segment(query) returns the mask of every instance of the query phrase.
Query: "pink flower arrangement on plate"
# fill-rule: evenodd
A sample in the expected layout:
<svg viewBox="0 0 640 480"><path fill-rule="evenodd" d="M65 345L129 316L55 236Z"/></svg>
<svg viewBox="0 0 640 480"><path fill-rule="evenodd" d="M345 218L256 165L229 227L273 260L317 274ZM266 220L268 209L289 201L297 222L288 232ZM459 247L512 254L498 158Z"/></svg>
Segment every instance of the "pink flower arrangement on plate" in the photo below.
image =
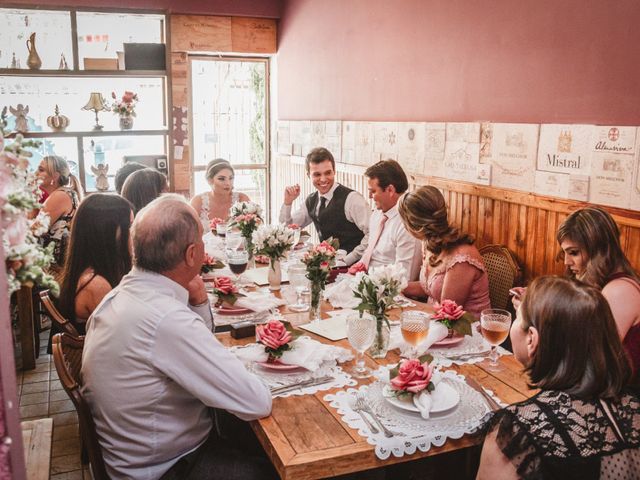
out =
<svg viewBox="0 0 640 480"><path fill-rule="evenodd" d="M439 304L437 302L434 306L435 312L432 316L432 319L440 322L447 327L450 331L454 331L462 335L471 335L471 323L478 321L474 316L463 310L462 306L459 306L455 301L446 299Z"/></svg>
<svg viewBox="0 0 640 480"><path fill-rule="evenodd" d="M112 111L117 114L121 117L136 117L135 106L138 100L138 97L136 93L129 91L125 91L120 101L116 101L112 104ZM115 101L117 99L115 92L112 92L112 97Z"/></svg>
<svg viewBox="0 0 640 480"><path fill-rule="evenodd" d="M223 276L218 277L214 277L211 282L212 286L213 293L218 297L218 303L222 303L223 301L229 304L233 305L237 299L238 296L241 296L237 288L233 282L229 277Z"/></svg>
<svg viewBox="0 0 640 480"><path fill-rule="evenodd" d="M291 349L291 343L294 338L294 335L289 324L286 325L282 322L278 320L271 320L264 324L256 326L257 341L265 346L265 350L269 355L268 362L273 362L280 358L284 352Z"/></svg>
<svg viewBox="0 0 640 480"><path fill-rule="evenodd" d="M224 264L216 258L212 257L205 252L205 255L201 269L201 273L204 274L210 273L214 270L223 268Z"/></svg>
<svg viewBox="0 0 640 480"><path fill-rule="evenodd" d="M390 379L391 389L399 396L411 394L417 394L426 389L429 392L435 390L435 385L432 380L434 369L430 362L433 358L429 355L425 355L419 359L406 359L401 361L395 368L390 371Z"/></svg>

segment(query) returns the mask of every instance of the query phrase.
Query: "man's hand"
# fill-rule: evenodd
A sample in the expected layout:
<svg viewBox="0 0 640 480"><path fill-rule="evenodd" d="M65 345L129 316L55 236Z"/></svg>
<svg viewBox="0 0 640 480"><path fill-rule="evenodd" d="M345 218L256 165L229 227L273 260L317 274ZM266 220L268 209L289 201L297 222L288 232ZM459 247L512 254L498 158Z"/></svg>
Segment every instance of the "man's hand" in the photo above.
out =
<svg viewBox="0 0 640 480"><path fill-rule="evenodd" d="M284 199L284 204L288 206L292 206L290 205L299 197L300 193L300 188L299 184L295 184L297 185L290 186L285 188Z"/></svg>
<svg viewBox="0 0 640 480"><path fill-rule="evenodd" d="M208 297L206 292L204 283L200 275L196 275L188 284L187 288L189 295L189 304L194 306L203 304L208 301Z"/></svg>

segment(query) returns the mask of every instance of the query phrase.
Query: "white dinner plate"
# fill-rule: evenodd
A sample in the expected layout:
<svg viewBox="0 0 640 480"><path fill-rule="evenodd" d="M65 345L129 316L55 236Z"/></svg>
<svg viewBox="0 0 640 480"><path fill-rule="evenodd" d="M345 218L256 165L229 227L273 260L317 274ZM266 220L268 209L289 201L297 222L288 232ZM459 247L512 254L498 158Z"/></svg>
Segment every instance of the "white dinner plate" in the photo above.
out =
<svg viewBox="0 0 640 480"><path fill-rule="evenodd" d="M458 392L445 381L441 381L431 394L433 401L432 407L429 413L436 414L446 412L456 407L460 401L460 396ZM411 396L397 398L394 394L394 392L388 384L383 389L383 395L386 401L398 408L416 413L420 413L419 409L414 404Z"/></svg>

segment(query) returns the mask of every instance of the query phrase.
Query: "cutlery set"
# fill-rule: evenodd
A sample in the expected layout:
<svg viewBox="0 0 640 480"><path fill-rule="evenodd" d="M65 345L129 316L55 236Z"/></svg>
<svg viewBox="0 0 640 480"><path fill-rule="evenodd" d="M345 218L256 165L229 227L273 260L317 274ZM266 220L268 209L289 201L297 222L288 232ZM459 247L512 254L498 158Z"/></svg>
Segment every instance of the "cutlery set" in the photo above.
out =
<svg viewBox="0 0 640 480"><path fill-rule="evenodd" d="M324 377L313 378L299 382L287 385L276 387L272 387L270 391L272 395L276 395L300 389L301 388L319 385L327 383L335 379L331 376L322 376Z"/></svg>

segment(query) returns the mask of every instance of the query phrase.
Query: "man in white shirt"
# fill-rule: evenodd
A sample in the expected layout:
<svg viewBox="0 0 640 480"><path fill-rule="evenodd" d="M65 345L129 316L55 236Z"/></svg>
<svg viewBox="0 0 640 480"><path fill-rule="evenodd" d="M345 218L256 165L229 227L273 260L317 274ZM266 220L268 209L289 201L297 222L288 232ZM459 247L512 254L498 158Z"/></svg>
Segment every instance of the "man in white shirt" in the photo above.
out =
<svg viewBox="0 0 640 480"><path fill-rule="evenodd" d="M305 162L306 172L317 191L309 195L300 209L291 214L292 203L300 196L300 185L286 187L284 197L284 203L281 208L279 221L286 224L294 223L299 225L303 228L313 222L322 241L330 237L337 238L340 243L340 248L348 252L342 260L342 266L352 264L360 259L367 245L369 224L370 208L365 198L357 192L335 182L335 161L332 154L325 148L314 148L307 156Z"/></svg>
<svg viewBox="0 0 640 480"><path fill-rule="evenodd" d="M203 282L199 275L204 256L201 224L195 212L181 196L169 194L156 199L138 213L132 226L134 268L104 299L89 318L82 362L83 392L90 406L109 477L152 480L161 478L272 478L275 473L267 459L237 454L219 435L213 424L211 407L226 410L245 421L268 416L271 410L271 395L265 384L247 370L213 335L213 319Z"/></svg>
<svg viewBox="0 0 640 480"><path fill-rule="evenodd" d="M422 257L420 241L414 238L406 229L398 212L397 201L408 188L408 181L405 173L400 165L395 160L383 160L369 167L364 173L368 178L369 197L375 202L376 209L371 216L369 228L369 243L360 262L352 266L349 271L353 273L375 267L394 263L402 266L407 273L409 281L418 280Z"/></svg>

